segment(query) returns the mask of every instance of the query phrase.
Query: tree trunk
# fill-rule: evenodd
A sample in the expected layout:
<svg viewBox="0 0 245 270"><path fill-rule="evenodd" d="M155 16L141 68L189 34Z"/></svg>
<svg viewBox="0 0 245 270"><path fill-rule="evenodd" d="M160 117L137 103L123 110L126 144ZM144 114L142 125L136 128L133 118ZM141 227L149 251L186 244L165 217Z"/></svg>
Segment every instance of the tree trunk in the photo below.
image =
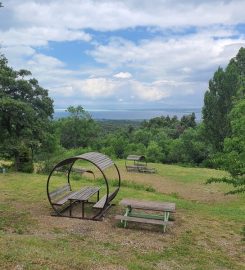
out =
<svg viewBox="0 0 245 270"><path fill-rule="evenodd" d="M15 152L15 170L18 171L19 171L20 160L20 156L18 151L16 154Z"/></svg>

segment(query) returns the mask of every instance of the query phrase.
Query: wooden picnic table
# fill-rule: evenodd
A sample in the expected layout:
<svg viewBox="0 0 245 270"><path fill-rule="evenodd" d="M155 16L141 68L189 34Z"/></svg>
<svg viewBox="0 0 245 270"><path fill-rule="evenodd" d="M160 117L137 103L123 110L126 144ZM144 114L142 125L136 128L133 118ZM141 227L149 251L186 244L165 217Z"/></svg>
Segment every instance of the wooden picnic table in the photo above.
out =
<svg viewBox="0 0 245 270"><path fill-rule="evenodd" d="M141 201L130 199L123 199L119 204L126 207L126 210L124 215L118 215L114 218L121 220L122 223L124 223L124 227L126 227L128 221L133 221L133 222L153 224L161 225L163 226L163 230L165 233L166 229L166 226L171 224L172 222L169 221L170 212L171 213L175 212L175 203L163 202L164 203L159 202L147 201ZM144 212L139 212L136 210L144 210ZM157 214L153 213L157 211ZM150 213L148 212L146 211L150 211Z"/></svg>
<svg viewBox="0 0 245 270"><path fill-rule="evenodd" d="M69 195L68 199L70 202L70 216L72 216L72 207L74 202L80 202L82 205L82 218L84 218L84 203L88 202L88 199L96 193L97 193L97 201L99 201L99 193L100 187L85 187L80 190L75 192L70 195Z"/></svg>

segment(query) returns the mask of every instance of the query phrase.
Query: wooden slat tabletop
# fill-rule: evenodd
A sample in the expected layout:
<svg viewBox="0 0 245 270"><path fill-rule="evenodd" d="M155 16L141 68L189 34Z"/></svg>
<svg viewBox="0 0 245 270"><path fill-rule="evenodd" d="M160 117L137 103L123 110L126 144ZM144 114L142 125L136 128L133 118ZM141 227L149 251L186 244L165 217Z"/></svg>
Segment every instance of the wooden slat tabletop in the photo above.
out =
<svg viewBox="0 0 245 270"><path fill-rule="evenodd" d="M147 210L162 211L175 212L175 203L164 202L162 203L158 202L146 201L141 201L129 199L123 199L119 204L123 206L129 206L135 209L142 209Z"/></svg>
<svg viewBox="0 0 245 270"><path fill-rule="evenodd" d="M75 200L86 201L90 197L100 190L100 187L85 187L80 190L75 192L68 197L69 200Z"/></svg>

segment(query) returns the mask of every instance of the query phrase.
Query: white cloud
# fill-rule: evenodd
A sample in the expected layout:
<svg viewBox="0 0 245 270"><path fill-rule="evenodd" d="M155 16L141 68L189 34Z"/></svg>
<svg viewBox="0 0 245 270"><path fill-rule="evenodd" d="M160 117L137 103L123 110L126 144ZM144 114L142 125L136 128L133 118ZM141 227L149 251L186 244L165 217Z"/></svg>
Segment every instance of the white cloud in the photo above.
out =
<svg viewBox="0 0 245 270"><path fill-rule="evenodd" d="M128 72L120 72L116 74L113 76L113 77L121 79L128 79L132 77L132 74Z"/></svg>
<svg viewBox="0 0 245 270"><path fill-rule="evenodd" d="M202 0L198 1L158 0L151 1L147 0L120 0L116 1L112 0L101 1L93 0L82 0L84 1L74 0L68 1L64 0L38 1L23 0L21 1L10 1L9 8L14 10L16 20L20 21L22 25L34 24L37 26L49 26L53 28L63 26L73 29L81 29L90 28L103 31L110 30L116 30L124 28L140 26L154 26L164 28L190 26L190 25L205 26L215 24L235 24L240 22L244 22L244 10L245 4L243 0L223 1L212 1ZM8 8L8 2L4 5Z"/></svg>
<svg viewBox="0 0 245 270"><path fill-rule="evenodd" d="M91 40L91 36L83 31L74 30L70 30L62 28L59 28L37 27L25 28L12 28L6 31L0 31L0 43L4 46L14 46L18 45L27 46L43 46L48 44L48 41L71 41L78 40L89 41Z"/></svg>
<svg viewBox="0 0 245 270"><path fill-rule="evenodd" d="M174 38L161 38L157 37L152 39L139 42L137 44L120 38L112 38L108 44L102 45L98 45L90 54L100 63L105 64L113 69L117 69L124 68L133 69L138 71L138 78L146 81L161 80L165 78L169 80L188 80L191 78L195 80L200 77L200 73L209 71L211 74L219 65L223 66L227 65L229 59L235 56L239 48L245 45L245 36L234 39L229 37L215 38L210 34L205 31L189 35L181 35Z"/></svg>
<svg viewBox="0 0 245 270"><path fill-rule="evenodd" d="M156 101L160 100L169 96L170 94L169 92L163 89L162 89L156 85L152 84L144 84L140 82L136 81L132 81L131 84L131 86L136 96L140 99L146 101Z"/></svg>
<svg viewBox="0 0 245 270"><path fill-rule="evenodd" d="M23 68L31 70L34 76L40 81L41 85L49 89L53 97L63 96L70 100L92 101L106 99L115 102L152 102L165 100L169 98L189 96L203 92L207 86L208 80L218 66L226 66L230 58L234 57L241 46L245 46L245 36L236 30L236 24L245 22L244 16L245 0L224 1L212 0L198 1L156 0L152 1L144 0L108 0L104 1L90 0L81 1L77 0L34 0L11 0L4 2L4 8L0 10L3 19L0 26L0 38L1 50L15 68ZM65 63L55 57L45 55L39 51L39 47L48 46L52 42L79 41L89 42L94 49L86 49L87 57L84 62L81 55L81 67L73 70ZM146 26L148 30L144 29L142 35L135 37L134 32L136 26ZM120 38L120 33L113 30L123 30L127 31L127 39ZM86 29L101 31L98 38L96 31L92 32ZM144 32L151 33L145 37ZM48 52L52 56L52 49Z"/></svg>
<svg viewBox="0 0 245 270"><path fill-rule="evenodd" d="M76 93L80 92L84 94L85 96L93 98L107 97L112 95L116 93L115 92L117 88L117 84L112 80L104 78L90 78L92 79L88 79L77 81L72 82L72 84L76 90Z"/></svg>

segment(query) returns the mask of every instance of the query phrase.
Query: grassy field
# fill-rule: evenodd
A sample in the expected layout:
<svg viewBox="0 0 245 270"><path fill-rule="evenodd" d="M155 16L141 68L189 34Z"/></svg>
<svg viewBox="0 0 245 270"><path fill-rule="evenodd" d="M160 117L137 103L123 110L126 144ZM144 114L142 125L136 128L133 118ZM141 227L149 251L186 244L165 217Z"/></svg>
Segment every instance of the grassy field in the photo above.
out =
<svg viewBox="0 0 245 270"><path fill-rule="evenodd" d="M116 206L112 208L103 222L54 217L50 216L51 209L46 196L46 184L47 176L34 174L9 173L0 175L0 188L1 192L0 211L0 269L120 269L141 270L160 269L235 269L239 270L245 269L244 244L242 233L242 228L245 223L245 200L244 195L228 196L223 195L230 187L218 184L207 185L203 184L208 177L213 176L224 175L224 172L207 169L193 168L156 164L148 165L156 167L158 171L157 175L126 173L123 161L117 161L123 178L121 190L115 200ZM122 228L114 219L114 215L124 212L117 204L123 198L134 198L148 200L176 202L175 224L164 234L159 226L144 226L131 223L127 229ZM87 185L92 182L88 179L81 179L73 178L73 186ZM63 182L64 176L57 177L58 181ZM113 172L109 170L108 175L113 177ZM98 184L102 182L97 180L92 184Z"/></svg>

